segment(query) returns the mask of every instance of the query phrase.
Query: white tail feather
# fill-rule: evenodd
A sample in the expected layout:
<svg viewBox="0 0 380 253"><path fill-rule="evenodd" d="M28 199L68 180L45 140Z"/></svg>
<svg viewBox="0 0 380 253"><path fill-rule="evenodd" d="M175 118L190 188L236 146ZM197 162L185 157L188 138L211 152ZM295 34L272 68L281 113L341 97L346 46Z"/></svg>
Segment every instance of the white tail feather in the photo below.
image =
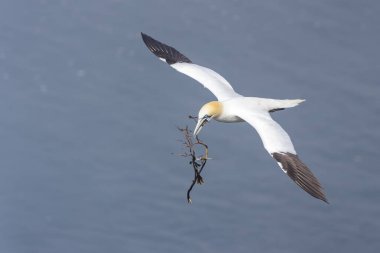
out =
<svg viewBox="0 0 380 253"><path fill-rule="evenodd" d="M276 108L287 108L294 107L305 101L305 99L287 99L283 100L275 100L275 101L274 105L277 101L278 104L278 107ZM275 109L274 107L273 109Z"/></svg>
<svg viewBox="0 0 380 253"><path fill-rule="evenodd" d="M259 106L265 110L272 112L288 108L294 107L301 103L305 101L304 99L277 99L257 98L250 98L250 102L251 101L258 106Z"/></svg>

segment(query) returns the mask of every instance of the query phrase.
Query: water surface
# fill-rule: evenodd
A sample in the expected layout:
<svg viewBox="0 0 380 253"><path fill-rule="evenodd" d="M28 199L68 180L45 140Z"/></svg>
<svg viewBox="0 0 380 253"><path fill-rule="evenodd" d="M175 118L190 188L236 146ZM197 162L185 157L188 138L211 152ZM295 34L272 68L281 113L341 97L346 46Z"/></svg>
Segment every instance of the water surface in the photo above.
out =
<svg viewBox="0 0 380 253"><path fill-rule="evenodd" d="M379 142L380 106L379 19L380 4L376 1L225 1L123 1L119 0L65 1L4 1L0 3L0 228L0 252L266 252L378 252L380 248L380 201ZM299 107L276 113L274 117L291 135L300 156L310 167L323 184L331 204L327 205L308 196L286 177L264 150L256 132L248 124L208 124L200 135L209 145L212 159L205 170L205 185L194 188L192 206L186 203L186 191L193 175L186 159L171 154L181 152L180 137L177 126L194 125L186 116L197 113L201 105L215 98L193 80L171 69L153 56L141 41L140 32L144 32L177 48L196 63L212 68L228 79L238 92L244 95L277 98L306 98L306 102Z"/></svg>

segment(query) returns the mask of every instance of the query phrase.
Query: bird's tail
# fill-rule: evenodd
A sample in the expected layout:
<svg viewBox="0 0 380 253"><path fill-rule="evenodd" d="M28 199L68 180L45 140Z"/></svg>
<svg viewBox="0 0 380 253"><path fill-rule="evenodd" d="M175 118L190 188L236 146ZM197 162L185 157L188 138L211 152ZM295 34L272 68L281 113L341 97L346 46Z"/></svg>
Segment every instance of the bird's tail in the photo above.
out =
<svg viewBox="0 0 380 253"><path fill-rule="evenodd" d="M287 99L281 100L273 99L270 104L269 112L274 112L280 110L284 110L282 109L294 107L305 101L305 99Z"/></svg>
<svg viewBox="0 0 380 253"><path fill-rule="evenodd" d="M277 100L280 105L280 107L285 108L287 108L294 107L305 101L305 99L286 99L284 100Z"/></svg>

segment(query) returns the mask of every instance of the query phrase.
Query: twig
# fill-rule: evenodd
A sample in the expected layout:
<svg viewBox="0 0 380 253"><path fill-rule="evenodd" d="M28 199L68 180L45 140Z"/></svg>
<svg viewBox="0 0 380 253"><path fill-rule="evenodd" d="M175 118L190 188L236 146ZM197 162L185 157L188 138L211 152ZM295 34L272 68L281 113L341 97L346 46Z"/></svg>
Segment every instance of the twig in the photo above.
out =
<svg viewBox="0 0 380 253"><path fill-rule="evenodd" d="M183 145L189 150L181 156L187 157L191 157L190 165L192 165L194 172L194 178L187 192L187 199L188 203L192 203L190 194L195 184L200 184L204 183L203 177L201 176L201 172L202 172L207 162L208 158L208 146L197 137L193 138L192 132L187 126L184 128L177 128L182 132L184 136L184 140ZM204 149L204 153L200 158L196 154L196 146L200 146ZM188 117L194 119L195 117L190 116Z"/></svg>

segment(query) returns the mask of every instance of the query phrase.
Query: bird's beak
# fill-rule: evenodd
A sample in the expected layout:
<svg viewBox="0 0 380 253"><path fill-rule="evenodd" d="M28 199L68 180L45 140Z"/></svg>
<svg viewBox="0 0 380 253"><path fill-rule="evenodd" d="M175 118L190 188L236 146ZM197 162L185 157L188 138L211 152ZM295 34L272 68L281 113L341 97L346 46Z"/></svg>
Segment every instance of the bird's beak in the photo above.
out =
<svg viewBox="0 0 380 253"><path fill-rule="evenodd" d="M198 121L196 126L194 130L194 136L197 136L201 130L204 125L208 122L208 118L206 117L202 117L204 118L200 118Z"/></svg>

